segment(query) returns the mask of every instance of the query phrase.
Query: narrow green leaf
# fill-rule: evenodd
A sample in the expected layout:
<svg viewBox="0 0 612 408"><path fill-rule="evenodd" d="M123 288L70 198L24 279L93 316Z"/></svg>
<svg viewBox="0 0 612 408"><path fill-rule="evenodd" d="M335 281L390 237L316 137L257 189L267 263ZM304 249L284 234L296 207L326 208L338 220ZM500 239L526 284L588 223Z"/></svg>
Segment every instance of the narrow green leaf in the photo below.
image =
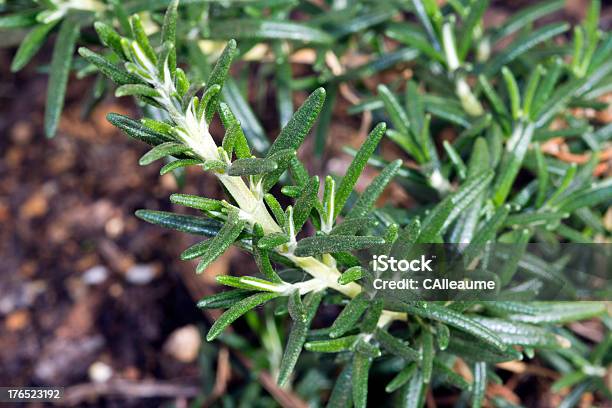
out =
<svg viewBox="0 0 612 408"><path fill-rule="evenodd" d="M401 387L409 381L414 374L418 366L414 363L408 363L387 385L384 390L388 393L392 393Z"/></svg>
<svg viewBox="0 0 612 408"><path fill-rule="evenodd" d="M350 330L351 330L368 307L370 301L365 292L361 292L357 296L350 300L335 320L331 327L330 333L330 337L337 338L341 336Z"/></svg>
<svg viewBox="0 0 612 408"><path fill-rule="evenodd" d="M260 238L257 244L258 247L262 249L273 249L288 242L289 242L289 237L284 233L273 233Z"/></svg>
<svg viewBox="0 0 612 408"><path fill-rule="evenodd" d="M566 23L555 23L540 28L528 34L528 35L517 38L511 45L506 47L503 51L496 55L487 65L484 72L489 76L496 74L502 66L506 65L518 57L539 44L560 34L563 33L569 29L569 25Z"/></svg>
<svg viewBox="0 0 612 408"><path fill-rule="evenodd" d="M409 346L402 340L390 334L386 330L380 329L375 330L375 338L386 351L392 354L403 358L408 361L421 362L421 354L417 351Z"/></svg>
<svg viewBox="0 0 612 408"><path fill-rule="evenodd" d="M251 152L241 125L228 105L222 102L219 105L219 115L227 133L231 128L234 133L232 147L235 152L237 158L247 158L251 157Z"/></svg>
<svg viewBox="0 0 612 408"><path fill-rule="evenodd" d="M546 324L564 323L591 318L605 313L606 309L605 303L601 302L585 302L541 303L531 303L535 308L534 314L514 314L509 316L513 320L528 323L537 324L548 323Z"/></svg>
<svg viewBox="0 0 612 408"><path fill-rule="evenodd" d="M12 61L10 68L12 72L16 72L22 69L40 49L44 42L50 30L57 24L58 20L45 24L39 25L32 29L26 36L21 43Z"/></svg>
<svg viewBox="0 0 612 408"><path fill-rule="evenodd" d="M330 235L357 235L361 231L367 231L375 227L379 224L377 220L372 216L364 216L360 217L352 217L349 219L345 218L343 222L333 227L331 231L330 230Z"/></svg>
<svg viewBox="0 0 612 408"><path fill-rule="evenodd" d="M336 380L334 387L327 405L327 408L345 408L352 405L352 394L351 385L353 376L352 373L352 364L346 364Z"/></svg>
<svg viewBox="0 0 612 408"><path fill-rule="evenodd" d="M376 201L382 193L388 184L397 173L402 163L402 161L398 159L388 164L375 179L371 182L345 217L346 220L356 217L363 217L369 212L370 212Z"/></svg>
<svg viewBox="0 0 612 408"><path fill-rule="evenodd" d="M436 380L442 383L452 385L462 390L469 390L470 386L464 378L460 375L456 373L438 360L439 359L434 359L434 373Z"/></svg>
<svg viewBox="0 0 612 408"><path fill-rule="evenodd" d="M356 266L350 268L343 272L341 276L338 279L338 284L345 285L351 282L354 282L362 278L364 270L361 266Z"/></svg>
<svg viewBox="0 0 612 408"><path fill-rule="evenodd" d="M52 58L48 85L47 90L47 96L45 108L45 135L50 138L55 135L61 112L64 105L64 98L74 50L74 47L80 31L80 25L71 18L67 17L62 22L54 48Z"/></svg>
<svg viewBox="0 0 612 408"><path fill-rule="evenodd" d="M260 238L264 236L264 231L260 224L255 224L253 228L252 246L253 250L253 255L258 268L264 276L272 282L281 283L282 279L278 275L274 269L270 261L269 254L267 250L259 248L258 244Z"/></svg>
<svg viewBox="0 0 612 408"><path fill-rule="evenodd" d="M156 146L143 155L139 160L139 164L142 166L147 165L155 161L167 156L176 156L191 150L188 146L187 146L173 142L166 142Z"/></svg>
<svg viewBox="0 0 612 408"><path fill-rule="evenodd" d="M411 377L408 383L403 388L401 394L401 401L403 407L408 408L419 408L423 405L425 397L426 385L423 380L422 372L418 369Z"/></svg>
<svg viewBox="0 0 612 408"><path fill-rule="evenodd" d="M283 210L280 204L272 194L267 193L264 197L266 203L272 212L276 221L280 225L284 225L286 220L285 219L285 215Z"/></svg>
<svg viewBox="0 0 612 408"><path fill-rule="evenodd" d="M484 249L486 244L494 239L507 217L510 211L510 205L504 205L497 209L491 218L475 233L473 238L467 247L464 251L465 264L468 265L481 254Z"/></svg>
<svg viewBox="0 0 612 408"><path fill-rule="evenodd" d="M559 210L564 212L571 213L583 207L593 207L603 203L610 203L612 200L612 179L609 179L596 183L586 189L580 190L568 196L559 203L558 206Z"/></svg>
<svg viewBox="0 0 612 408"><path fill-rule="evenodd" d="M227 169L227 174L230 176L244 176L270 173L277 169L278 165L275 161L269 159L255 158L244 158L235 160Z"/></svg>
<svg viewBox="0 0 612 408"><path fill-rule="evenodd" d="M282 149L272 154L267 157L268 159L273 160L277 163L277 170L272 174L264 176L262 183L262 187L265 192L271 189L278 180L275 174L282 173L291 165L297 162L296 155L296 151L291 149Z"/></svg>
<svg viewBox="0 0 612 408"><path fill-rule="evenodd" d="M202 256L209 250L210 244L210 240L205 240L191 246L181 253L180 258L182 260L190 260L198 258Z"/></svg>
<svg viewBox="0 0 612 408"><path fill-rule="evenodd" d="M175 204L197 209L204 211L219 211L224 207L221 201L204 197L194 195L184 194L172 194L170 197L170 201Z"/></svg>
<svg viewBox="0 0 612 408"><path fill-rule="evenodd" d="M323 292L311 292L305 297L300 315L302 319L296 319L297 316L291 315L294 320L280 365L279 372L278 383L281 387L286 383L294 369L305 342L308 330L310 326L311 322L315 315L323 296ZM290 307L290 313L293 308L298 305L293 305L294 307ZM299 293L296 300L299 300ZM289 301L291 306L292 300Z"/></svg>
<svg viewBox="0 0 612 408"><path fill-rule="evenodd" d="M356 346L356 351L353 358L353 362L352 389L354 406L357 408L365 408L367 405L368 383L369 372L372 364L373 359L368 346L372 347L363 340L359 340Z"/></svg>
<svg viewBox="0 0 612 408"><path fill-rule="evenodd" d="M161 133L151 128L140 122L134 120L126 116L115 113L109 113L107 116L107 120L112 124L126 133L129 137L143 141L151 145L158 145L164 142L170 141L171 137L163 133Z"/></svg>
<svg viewBox="0 0 612 408"><path fill-rule="evenodd" d="M313 92L293 115L287 124L281 131L267 153L267 157L286 149L297 150L312 127L319 113L322 109L326 94L324 88L318 88ZM275 184L283 171L277 171L267 176L267 183Z"/></svg>
<svg viewBox="0 0 612 408"><path fill-rule="evenodd" d="M160 96L157 90L149 86L142 84L126 84L118 87L115 91L115 97L132 96L143 96L153 98Z"/></svg>
<svg viewBox="0 0 612 408"><path fill-rule="evenodd" d="M121 58L125 57L121 43L121 37L114 29L114 28L107 24L99 21L95 21L94 26L95 30L99 37L102 44L111 49Z"/></svg>
<svg viewBox="0 0 612 408"><path fill-rule="evenodd" d="M359 177L366 165L370 157L378 145L386 129L386 125L383 123L379 123L368 136L366 140L357 153L354 159L349 166L336 191L335 198L335 205L334 216L338 215L344 206L354 187Z"/></svg>
<svg viewBox="0 0 612 408"><path fill-rule="evenodd" d="M222 88L226 80L231 64L236 52L236 40L230 39L208 78L205 90L215 85L219 85ZM205 115L207 123L210 123L215 112L217 111L219 103L219 96L215 95L207 106Z"/></svg>
<svg viewBox="0 0 612 408"><path fill-rule="evenodd" d="M136 41L138 45L142 50L147 58L155 65L157 62L157 56L150 43L146 34L140 18L138 14L133 14L130 19L133 37Z"/></svg>
<svg viewBox="0 0 612 408"><path fill-rule="evenodd" d="M506 347L497 335L486 327L469 317L445 307L431 303L421 306L403 305L403 309L407 312L428 319L439 321L457 329L470 334L489 344L495 348L504 351Z"/></svg>
<svg viewBox="0 0 612 408"><path fill-rule="evenodd" d="M491 318L478 316L474 316L473 319L478 322L494 331L502 340L506 344L510 346L517 345L541 348L550 348L554 349L562 347L567 347L569 344L568 340L563 338L546 328L519 322L514 322L498 318Z"/></svg>
<svg viewBox="0 0 612 408"><path fill-rule="evenodd" d="M370 247L379 244L384 244L384 238L373 236L349 236L335 235L333 236L316 236L304 238L298 241L295 251L295 255L301 257L318 255L326 253L332 253L346 251L354 251Z"/></svg>
<svg viewBox="0 0 612 408"><path fill-rule="evenodd" d="M314 341L307 342L304 346L306 350L314 352L327 353L336 353L353 350L357 339L360 337L356 335L352 335L333 339L329 339Z"/></svg>
<svg viewBox="0 0 612 408"><path fill-rule="evenodd" d="M294 206L293 216L294 230L296 234L301 230L305 222L307 221L311 211L318 199L319 181L318 177L314 175L303 189L300 196L297 199Z"/></svg>
<svg viewBox="0 0 612 408"><path fill-rule="evenodd" d="M177 169L200 164L204 164L201 160L197 159L178 159L170 162L163 166L160 170L160 175L164 175Z"/></svg>
<svg viewBox="0 0 612 408"><path fill-rule="evenodd" d="M487 367L486 362L477 362L474 366L474 383L472 389L472 408L481 408L484 397L487 383Z"/></svg>
<svg viewBox="0 0 612 408"><path fill-rule="evenodd" d="M222 226L218 221L207 218L188 215L175 214L170 212L147 210L138 210L135 214L137 217L147 222L183 232L211 237L217 235Z"/></svg>
<svg viewBox="0 0 612 408"><path fill-rule="evenodd" d="M215 236L209 241L211 241L208 252L204 254L197 267L195 272L199 273L203 272L206 267L217 258L230 246L231 246L242 231L247 221L240 219L237 213L232 211L228 215L227 221Z"/></svg>
<svg viewBox="0 0 612 408"><path fill-rule="evenodd" d="M423 221L420 234L418 240L421 243L428 243L435 242L436 237L440 236L459 214L467 208L474 199L487 188L493 176L492 171L489 170L468 180L461 186L459 190L446 198L431 211Z"/></svg>
<svg viewBox="0 0 612 408"><path fill-rule="evenodd" d="M248 19L225 19L222 21L211 21L210 30L210 37L214 39L221 39L232 38L254 40L289 40L305 42L311 44L330 44L333 39L330 35L322 31L300 23L280 21Z"/></svg>
<svg viewBox="0 0 612 408"><path fill-rule="evenodd" d="M198 307L204 309L218 309L231 307L233 305L237 302L243 299L254 292L242 289L235 289L233 290L224 291L216 294L207 296L201 299L197 304Z"/></svg>
<svg viewBox="0 0 612 408"><path fill-rule="evenodd" d="M236 303L229 309L218 319L215 322L209 331L206 337L207 341L212 341L222 333L225 329L227 327L241 316L250 310L270 300L280 296L280 294L264 292L255 294L243 299Z"/></svg>
<svg viewBox="0 0 612 408"><path fill-rule="evenodd" d="M511 71L506 67L502 67L502 75L504 79L509 97L510 101L512 117L514 120L518 120L521 115L521 106L520 95L516 79Z"/></svg>
<svg viewBox="0 0 612 408"><path fill-rule="evenodd" d="M517 176L530 143L533 133L534 125L530 123L528 124L518 124L515 129L506 146L506 151L502 161L495 185L495 191L493 199L496 204L500 205L504 203Z"/></svg>
<svg viewBox="0 0 612 408"><path fill-rule="evenodd" d="M246 138L255 151L260 153L264 153L270 145L265 132L249 105L240 91L236 83L231 78L227 78L223 87L222 92L223 98L237 119L240 123L241 128L246 136ZM251 156L250 152L247 157ZM227 125L223 125L227 128Z"/></svg>
<svg viewBox="0 0 612 408"><path fill-rule="evenodd" d="M118 85L140 83L141 81L138 77L130 73L123 71L102 56L93 52L86 48L80 47L78 50L79 54L89 62L98 68L98 70Z"/></svg>
<svg viewBox="0 0 612 408"><path fill-rule="evenodd" d="M429 383L431 378L433 367L433 361L435 356L434 352L435 353L433 341L433 337L430 331L426 328L422 330L421 340L422 354L421 365L421 369L423 377L423 381L426 385Z"/></svg>
<svg viewBox="0 0 612 408"><path fill-rule="evenodd" d="M28 27L32 26L36 24L36 18L37 10L29 10L28 11L16 12L0 16L0 29L6 30L11 29L19 28Z"/></svg>
<svg viewBox="0 0 612 408"><path fill-rule="evenodd" d="M467 169L464 163L459 154L449 142L445 140L443 143L443 146L448 156L456 170L457 174L461 180L465 179L467 174Z"/></svg>
<svg viewBox="0 0 612 408"><path fill-rule="evenodd" d="M456 331L452 331L450 340L447 352L462 356L462 359L473 362L485 361L491 363L496 363L522 359L522 353L511 347L506 347L502 350L493 346L486 342L482 341L477 337L462 335Z"/></svg>
<svg viewBox="0 0 612 408"><path fill-rule="evenodd" d="M520 30L540 18L563 8L565 4L565 0L554 0L550 1L539 2L533 5L518 11L511 16L500 26L496 29L492 39L493 43Z"/></svg>
<svg viewBox="0 0 612 408"><path fill-rule="evenodd" d="M171 0L166 11L162 27L161 36L161 44L168 42L174 43L176 40L176 26L178 15L177 9L179 1L177 0Z"/></svg>

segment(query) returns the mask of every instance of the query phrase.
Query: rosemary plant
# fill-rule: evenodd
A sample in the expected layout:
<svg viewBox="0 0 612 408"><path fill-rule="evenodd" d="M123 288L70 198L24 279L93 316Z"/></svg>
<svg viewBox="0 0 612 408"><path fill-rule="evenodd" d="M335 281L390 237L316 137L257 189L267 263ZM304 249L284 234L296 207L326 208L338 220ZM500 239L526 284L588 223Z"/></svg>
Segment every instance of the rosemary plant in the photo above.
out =
<svg viewBox="0 0 612 408"><path fill-rule="evenodd" d="M602 379L603 366L609 362L610 338L590 356L587 348L559 325L606 314L604 302L542 303L465 301L388 303L364 291L369 275L355 254L365 250L387 252L396 244L465 243L468 253L482 253L490 242L513 243L523 247L503 268L507 276L530 273L545 282L555 277L548 266L523 251L528 241L605 241L610 237L600 219L612 199L612 180L595 181L592 175L600 156L592 154L588 163L580 167L543 155L539 144L563 133L577 136L576 149L598 152L608 147L612 127L588 127L570 108L585 106L598 108L597 98L610 89L612 39L597 30L599 3L594 2L584 23L576 28L572 49L537 50L537 46L569 29L565 23L529 31L499 53L494 50L496 41L523 29L540 16L561 7L558 1L535 6L496 30L486 31L481 23L487 1L451 1L442 9L433 1L415 0L407 9L414 12L423 27L405 23L388 23L385 34L411 47L393 61L415 59L415 79L406 83L404 102L394 91L405 84L380 85L377 94L353 110L384 109L394 129L388 130L383 122L374 126L342 177L312 177L296 154L323 109L327 91L317 87L295 113L285 109L284 126L272 143L264 142L245 129L227 91L229 67L237 52L235 40L230 40L202 85L177 65L178 3L173 0L160 24L162 29L151 39L140 16L120 16L122 36L107 21L94 24L105 54L79 48L81 57L107 77L117 84L116 96L133 96L159 115L138 120L112 113L107 119L130 136L154 146L139 161L143 166L169 157L160 174L193 165L216 177L227 193L226 200L174 193L171 202L199 210L198 216L140 209L135 215L146 221L206 238L181 254L183 260L199 259L196 271L200 273L233 244L251 253L260 271L256 276L218 276L218 283L233 288L200 300L199 307L227 309L206 334L210 342L245 313L267 302L276 302L292 319L278 373L278 384L291 387L302 351L335 355L342 368L327 403L331 406L367 406L370 372L383 364L392 375L385 389L400 404L412 407L423 406L428 387L454 386L474 408L482 405L488 380L499 381L493 365L539 354L565 374L555 387L577 385L574 399L589 386L609 396ZM420 204L415 210L374 206L392 178L406 186ZM415 165L404 166L402 160L386 161L375 152L385 134L405 151ZM335 89L340 82L371 71L367 69L334 77L325 72L297 83L296 88L322 84ZM341 310L327 329L311 329L324 304L334 303ZM352 191L369 161L382 170L360 195ZM432 134L444 125L459 129L459 137L438 149ZM211 135L209 124L217 114L226 130L219 145ZM460 360L470 365L472 380L460 375L452 368ZM74 44L75 28L60 29L60 38ZM210 37L226 38L227 26L215 26ZM388 20L395 13L382 10L370 24ZM550 129L552 121L560 118L569 124L565 130ZM333 41L316 31L301 30L320 42ZM20 50L19 68L36 49ZM277 189L284 173L289 173L291 182ZM278 190L293 203L283 208ZM347 32L331 33L337 37L358 31L358 24ZM520 171L531 175L527 183L518 180ZM608 332L611 319L604 317Z"/></svg>

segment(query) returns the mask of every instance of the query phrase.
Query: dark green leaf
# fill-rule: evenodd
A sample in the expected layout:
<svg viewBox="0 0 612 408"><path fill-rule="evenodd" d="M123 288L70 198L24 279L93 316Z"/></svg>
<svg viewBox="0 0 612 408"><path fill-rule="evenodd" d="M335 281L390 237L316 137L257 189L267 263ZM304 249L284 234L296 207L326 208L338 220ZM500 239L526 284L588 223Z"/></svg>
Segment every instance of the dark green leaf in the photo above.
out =
<svg viewBox="0 0 612 408"><path fill-rule="evenodd" d="M270 300L281 295L277 293L269 293L265 292L255 294L243 299L236 303L229 309L218 319L215 322L209 331L206 337L207 341L212 341L222 333L225 329L228 326L245 313L250 310Z"/></svg>
<svg viewBox="0 0 612 408"><path fill-rule="evenodd" d="M150 223L159 225L165 228L175 229L179 231L197 235L202 235L211 237L217 235L222 226L218 221L207 218L188 215L175 214L170 212L147 210L139 210L134 214L139 218Z"/></svg>
<svg viewBox="0 0 612 408"><path fill-rule="evenodd" d="M352 329L367 308L370 301L365 292L360 292L355 298L351 299L338 316L331 327L330 333L330 337L335 338L340 337L348 331Z"/></svg>
<svg viewBox="0 0 612 408"><path fill-rule="evenodd" d="M379 123L368 136L366 140L357 153L354 159L349 166L336 191L335 198L335 206L334 215L337 216L343 208L355 185L359 177L366 165L370 157L378 145L386 129L386 125L383 123Z"/></svg>

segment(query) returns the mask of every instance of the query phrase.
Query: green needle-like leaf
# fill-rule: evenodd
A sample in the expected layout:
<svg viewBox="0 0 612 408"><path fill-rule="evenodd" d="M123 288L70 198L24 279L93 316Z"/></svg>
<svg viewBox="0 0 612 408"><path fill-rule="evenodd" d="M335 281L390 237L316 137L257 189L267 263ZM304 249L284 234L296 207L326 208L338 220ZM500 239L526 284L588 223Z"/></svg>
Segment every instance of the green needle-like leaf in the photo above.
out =
<svg viewBox="0 0 612 408"><path fill-rule="evenodd" d="M370 247L378 244L382 244L385 242L383 238L374 236L349 236L336 235L332 236L317 236L304 238L299 241L294 252L298 256L311 256L329 253L358 250Z"/></svg>
<svg viewBox="0 0 612 408"><path fill-rule="evenodd" d="M45 135L50 138L55 135L61 112L64 105L64 98L73 56L74 47L80 31L80 26L78 22L68 16L62 23L56 41L53 53L47 92L45 115Z"/></svg>
<svg viewBox="0 0 612 408"><path fill-rule="evenodd" d="M11 71L16 72L22 69L40 49L48 35L49 31L57 24L57 20L49 23L37 26L31 30L21 43L11 63Z"/></svg>
<svg viewBox="0 0 612 408"><path fill-rule="evenodd" d="M139 210L134 214L139 218L150 223L159 225L165 228L168 228L192 234L212 237L219 233L221 225L218 221L207 218L188 215L176 214L170 212L147 210Z"/></svg>
<svg viewBox="0 0 612 408"><path fill-rule="evenodd" d="M255 294L243 299L236 303L229 309L218 319L215 322L209 331L206 337L207 341L212 341L217 337L232 323L241 316L250 310L270 300L280 296L280 294L264 292Z"/></svg>
<svg viewBox="0 0 612 408"><path fill-rule="evenodd" d="M240 219L236 212L232 211L229 212L227 220L223 226L219 231L210 241L207 252L203 255L196 269L197 274L204 271L208 265L221 255L236 239L242 231L247 221Z"/></svg>
<svg viewBox="0 0 612 408"><path fill-rule="evenodd" d="M142 166L147 165L155 161L168 156L174 156L179 155L191 150L188 146L173 142L166 142L156 146L140 158L139 163Z"/></svg>
<svg viewBox="0 0 612 408"><path fill-rule="evenodd" d="M386 130L386 125L383 123L379 123L371 132L362 146L349 166L336 191L335 198L335 206L334 215L337 216L344 206L365 166L382 138Z"/></svg>

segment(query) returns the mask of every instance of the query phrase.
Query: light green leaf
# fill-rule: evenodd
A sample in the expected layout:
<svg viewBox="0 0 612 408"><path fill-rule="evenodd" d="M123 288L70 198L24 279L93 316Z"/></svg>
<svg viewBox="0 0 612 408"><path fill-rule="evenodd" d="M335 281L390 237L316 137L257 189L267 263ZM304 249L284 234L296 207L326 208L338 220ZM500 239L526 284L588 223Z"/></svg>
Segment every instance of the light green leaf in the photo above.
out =
<svg viewBox="0 0 612 408"><path fill-rule="evenodd" d="M177 169L195 165L203 164L202 160L196 159L178 159L170 162L163 166L160 170L160 175L166 174Z"/></svg>
<svg viewBox="0 0 612 408"><path fill-rule="evenodd" d="M414 374L418 366L414 363L407 363L404 367L387 385L384 390L388 393L392 393L401 387L409 381Z"/></svg>
<svg viewBox="0 0 612 408"><path fill-rule="evenodd" d="M47 90L47 96L45 108L45 135L50 138L55 135L61 112L64 105L64 98L74 50L74 47L80 31L80 26L78 22L68 16L62 22L54 48L52 58L48 85Z"/></svg>
<svg viewBox="0 0 612 408"><path fill-rule="evenodd" d="M363 217L369 212L370 212L376 201L382 193L387 185L397 173L402 163L402 161L398 159L388 164L381 172L368 186L347 214L345 218L346 220L356 217Z"/></svg>
<svg viewBox="0 0 612 408"><path fill-rule="evenodd" d="M212 341L222 333L225 329L227 327L241 316L250 310L270 300L280 296L280 294L264 292L255 294L243 299L236 303L229 309L218 319L215 322L209 331L206 337L207 341Z"/></svg>
<svg viewBox="0 0 612 408"><path fill-rule="evenodd" d="M478 322L463 314L454 311L448 308L431 303L428 303L422 306L403 305L402 309L410 314L414 314L423 318L439 321L450 326L474 336L498 350L503 351L506 347L499 337L492 331Z"/></svg>
<svg viewBox="0 0 612 408"><path fill-rule="evenodd" d="M472 408L481 408L484 397L487 384L487 367L486 362L475 362L473 373L474 377L474 383L472 389Z"/></svg>
<svg viewBox="0 0 612 408"><path fill-rule="evenodd" d="M347 251L354 251L370 247L374 245L381 244L385 242L383 238L374 236L349 236L335 235L333 236L316 236L304 238L298 241L295 251L295 256L313 256L328 253Z"/></svg>
<svg viewBox="0 0 612 408"><path fill-rule="evenodd" d="M386 129L386 125L383 123L379 123L368 136L348 168L336 191L335 198L335 206L334 215L337 216L343 208L355 185L359 177L366 165L370 157L378 145Z"/></svg>
<svg viewBox="0 0 612 408"><path fill-rule="evenodd" d="M359 336L355 335L331 339L327 339L307 342L304 346L306 350L314 352L327 353L337 353L345 351L349 351L354 349L355 343Z"/></svg>
<svg viewBox="0 0 612 408"><path fill-rule="evenodd" d="M293 218L294 230L296 234L301 230L305 222L307 221L311 211L318 199L319 181L319 177L314 176L302 190L300 195L295 202L293 213Z"/></svg>
<svg viewBox="0 0 612 408"><path fill-rule="evenodd" d="M170 201L175 204L197 209L204 211L219 211L224 207L221 201L204 197L194 195L184 194L172 194L170 197Z"/></svg>
<svg viewBox="0 0 612 408"><path fill-rule="evenodd" d="M348 269L344 272L342 274L338 279L338 284L345 285L351 282L354 282L362 278L364 270L361 266L356 266Z"/></svg>
<svg viewBox="0 0 612 408"><path fill-rule="evenodd" d="M202 298L197 304L198 307L204 309L218 309L231 307L233 305L237 302L243 299L254 292L242 289L235 289L222 292Z"/></svg>
<svg viewBox="0 0 612 408"><path fill-rule="evenodd" d="M156 146L143 155L139 160L139 164L142 166L147 165L155 161L167 156L174 156L179 155L191 150L188 146L173 142L166 142Z"/></svg>
<svg viewBox="0 0 612 408"><path fill-rule="evenodd" d="M270 173L277 169L278 165L275 161L269 159L253 158L236 159L227 169L227 174L230 176L242 176L262 174Z"/></svg>
<svg viewBox="0 0 612 408"><path fill-rule="evenodd" d="M231 64L236 52L236 41L232 39L229 41L210 74L205 89L208 89L214 85L218 85L222 88L226 80ZM210 123L215 112L217 111L219 103L219 98L218 94L215 94L207 105L205 115L207 123Z"/></svg>
<svg viewBox="0 0 612 408"><path fill-rule="evenodd" d="M12 61L10 68L12 72L16 72L22 69L26 65L42 46L50 30L57 24L58 20L45 24L39 25L32 29L26 36L21 43Z"/></svg>
<svg viewBox="0 0 612 408"><path fill-rule="evenodd" d="M508 46L501 52L494 57L487 65L484 72L489 76L496 74L502 66L506 65L518 57L539 44L560 34L563 33L569 29L569 25L566 23L555 23L540 28L531 32L528 35L517 38L512 44Z"/></svg>

